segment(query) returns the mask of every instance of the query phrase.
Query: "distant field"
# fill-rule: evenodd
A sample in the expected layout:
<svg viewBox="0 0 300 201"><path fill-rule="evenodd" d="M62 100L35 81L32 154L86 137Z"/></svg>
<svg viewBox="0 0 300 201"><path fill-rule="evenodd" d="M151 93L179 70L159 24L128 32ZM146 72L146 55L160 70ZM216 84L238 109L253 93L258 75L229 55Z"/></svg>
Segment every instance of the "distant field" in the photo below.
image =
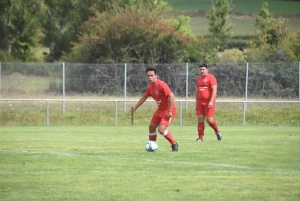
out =
<svg viewBox="0 0 300 201"><path fill-rule="evenodd" d="M300 1L294 1L272 0L267 0L269 1L263 0L233 0L232 3L233 7L233 11L237 13L250 13L254 14L259 12L261 8L263 2L268 2L268 7L270 11L274 14L300 14ZM198 10L202 11L206 11L211 9L211 0L165 0L170 3L174 9L174 10L187 11L194 11Z"/></svg>
<svg viewBox="0 0 300 201"><path fill-rule="evenodd" d="M199 36L208 34L208 21L205 16L205 12L211 9L211 0L167 0L172 6L174 10L179 12L179 14L189 15L191 18L191 26L195 35L199 35ZM259 13L263 2L266 2L263 0L234 0L232 4L233 4L233 12L239 14L238 16L234 15L233 18L233 22L232 35L235 36L246 35L250 35L254 34L255 14ZM296 31L300 29L300 1L285 1L274 0L268 1L269 7L269 11L275 16L282 14L289 19L289 31L292 32ZM295 16L291 14L298 14Z"/></svg>
<svg viewBox="0 0 300 201"><path fill-rule="evenodd" d="M255 21L255 17L251 17L247 16L249 17L234 17L233 20L232 36L249 35L250 35L254 34L255 28L254 30ZM208 19L204 16L195 16L191 17L191 22L190 24L195 35L204 35L208 34L208 30L209 26L208 23ZM288 27L290 32L299 31L300 29L300 18L289 18L288 21L289 21L289 25Z"/></svg>

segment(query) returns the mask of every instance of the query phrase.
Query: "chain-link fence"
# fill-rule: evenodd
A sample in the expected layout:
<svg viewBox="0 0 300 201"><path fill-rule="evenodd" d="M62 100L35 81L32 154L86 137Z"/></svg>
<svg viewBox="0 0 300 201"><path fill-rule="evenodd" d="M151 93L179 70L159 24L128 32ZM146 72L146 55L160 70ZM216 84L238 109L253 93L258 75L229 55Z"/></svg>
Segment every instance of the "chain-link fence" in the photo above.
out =
<svg viewBox="0 0 300 201"><path fill-rule="evenodd" d="M0 83L0 94L1 98L26 98L62 96L66 97L71 96L93 96L134 97L139 96L145 91L148 84L145 74L145 68L153 66L158 69L159 78L169 84L176 97L183 97L187 99L193 99L195 96L195 82L200 73L198 69L199 64L195 63L188 64L101 64L55 63L0 63L1 82ZM280 99L299 100L299 71L300 67L298 62L286 62L284 63L225 63L209 64L209 72L217 77L218 83L218 98L247 99Z"/></svg>
<svg viewBox="0 0 300 201"><path fill-rule="evenodd" d="M0 125L46 125L68 125L131 125L129 108L134 106L139 97L145 92L148 84L145 71L147 67L157 67L159 78L169 84L176 97L176 102L178 109L178 117L173 124L178 125L196 125L195 110L195 83L200 73L197 63L175 64L89 64L67 63L0 63ZM243 125L247 124L254 125L285 125L300 126L299 84L300 80L299 75L300 65L297 61L288 63L248 63L244 64L232 63L225 63L209 64L209 72L214 75L218 81L217 108L216 113L219 125ZM139 118L136 123L140 125L146 125L156 107L155 103L150 100L141 112L146 115ZM275 118L283 115L283 118Z"/></svg>

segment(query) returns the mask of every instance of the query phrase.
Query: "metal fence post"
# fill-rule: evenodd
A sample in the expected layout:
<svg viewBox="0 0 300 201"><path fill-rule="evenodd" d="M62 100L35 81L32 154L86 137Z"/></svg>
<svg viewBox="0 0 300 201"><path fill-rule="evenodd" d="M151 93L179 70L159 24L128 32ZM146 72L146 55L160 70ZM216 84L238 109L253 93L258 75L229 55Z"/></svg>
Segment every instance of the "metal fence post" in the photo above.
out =
<svg viewBox="0 0 300 201"><path fill-rule="evenodd" d="M46 125L49 126L49 100L46 100Z"/></svg>
<svg viewBox="0 0 300 201"><path fill-rule="evenodd" d="M0 64L0 98L1 100L1 95L2 87L1 89L2 85L1 87L2 78L1 80L2 75L1 70L1 61ZM1 111L1 103L0 105L0 113Z"/></svg>
<svg viewBox="0 0 300 201"><path fill-rule="evenodd" d="M298 99L300 102L300 61L298 61ZM300 110L300 103L298 103L298 107Z"/></svg>
<svg viewBox="0 0 300 201"><path fill-rule="evenodd" d="M180 107L180 123L179 123L181 127L182 125L182 101L179 101ZM187 102L186 100L185 102Z"/></svg>
<svg viewBox="0 0 300 201"><path fill-rule="evenodd" d="M248 85L248 68L249 70L248 61L246 64L246 73L245 88L245 100L246 102L247 101ZM243 105L243 125L245 125L246 119L245 121L246 116L246 112L247 104L248 103L244 102Z"/></svg>
<svg viewBox="0 0 300 201"><path fill-rule="evenodd" d="M186 100L188 100L188 95L189 97L188 93L189 89L188 91L188 82L189 84L188 80L189 82L188 77L188 63L186 63ZM186 111L188 108L188 101L186 101Z"/></svg>
<svg viewBox="0 0 300 201"><path fill-rule="evenodd" d="M62 97L63 100L62 105L62 112L65 113L65 100L64 102L65 98L65 64L63 61L62 66L62 94L63 92Z"/></svg>
<svg viewBox="0 0 300 201"><path fill-rule="evenodd" d="M118 103L117 99L115 102L115 109L114 122L116 126L117 124L117 119L118 111L117 113L118 107L117 105Z"/></svg>
<svg viewBox="0 0 300 201"><path fill-rule="evenodd" d="M125 62L124 69L124 112L126 112L126 99L127 93L126 95L127 86L126 85L127 75L126 71L127 73L127 65Z"/></svg>

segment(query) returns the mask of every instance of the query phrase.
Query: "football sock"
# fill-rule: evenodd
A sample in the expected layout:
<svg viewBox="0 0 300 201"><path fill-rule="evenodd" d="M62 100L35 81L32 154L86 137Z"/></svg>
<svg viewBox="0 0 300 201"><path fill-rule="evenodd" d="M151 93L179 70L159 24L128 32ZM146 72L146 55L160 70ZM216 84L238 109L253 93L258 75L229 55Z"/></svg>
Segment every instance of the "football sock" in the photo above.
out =
<svg viewBox="0 0 300 201"><path fill-rule="evenodd" d="M213 129L215 132L216 133L220 132L219 131L218 126L216 121L215 120L211 123L208 123L211 128L213 128Z"/></svg>
<svg viewBox="0 0 300 201"><path fill-rule="evenodd" d="M203 140L204 138L204 132L205 126L204 122L198 122L198 127L197 125L198 130L198 134L199 138Z"/></svg>
<svg viewBox="0 0 300 201"><path fill-rule="evenodd" d="M176 142L173 137L171 133L167 130L165 130L165 133L164 131L163 135L165 138L166 139L172 144L176 144Z"/></svg>
<svg viewBox="0 0 300 201"><path fill-rule="evenodd" d="M156 141L157 137L157 136L156 132L152 132L154 133L149 133L149 141Z"/></svg>

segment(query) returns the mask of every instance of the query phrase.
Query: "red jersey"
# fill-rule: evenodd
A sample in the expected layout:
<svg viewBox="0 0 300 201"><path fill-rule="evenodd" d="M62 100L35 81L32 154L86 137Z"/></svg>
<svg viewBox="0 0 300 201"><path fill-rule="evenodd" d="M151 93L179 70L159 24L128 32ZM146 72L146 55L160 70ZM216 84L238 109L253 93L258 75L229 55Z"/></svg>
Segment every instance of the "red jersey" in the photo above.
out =
<svg viewBox="0 0 300 201"><path fill-rule="evenodd" d="M168 110L169 99L168 95L172 92L168 85L164 82L160 80L157 80L153 87L153 85L151 84L149 84L146 91L144 95L145 98L147 98L150 96L156 101L159 110ZM172 107L172 108L176 107L174 103Z"/></svg>
<svg viewBox="0 0 300 201"><path fill-rule="evenodd" d="M203 102L209 102L211 98L212 92L212 91L211 87L217 85L217 81L215 77L211 74L207 74L206 76L199 76L196 85L197 90L198 88L198 93L197 95L198 101Z"/></svg>

